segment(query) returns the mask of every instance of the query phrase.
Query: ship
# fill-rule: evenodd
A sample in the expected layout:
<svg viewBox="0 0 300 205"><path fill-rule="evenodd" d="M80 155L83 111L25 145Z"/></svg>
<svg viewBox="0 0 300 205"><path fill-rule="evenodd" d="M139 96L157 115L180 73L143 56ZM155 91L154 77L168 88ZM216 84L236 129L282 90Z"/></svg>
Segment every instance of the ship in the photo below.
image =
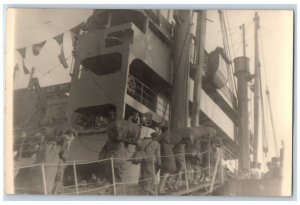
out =
<svg viewBox="0 0 300 205"><path fill-rule="evenodd" d="M45 169L55 170L55 165L47 164L34 165L37 149L44 141L34 132L44 126L51 126L56 128L57 133L62 133L65 126L77 128L78 136L71 146L69 156L64 166L64 194L97 194L120 195L138 195L140 165L129 164L123 181L117 183L114 178L112 183L105 186L89 185L89 180L96 172L97 167L108 163L115 167L116 159L98 159L109 138L109 128L108 123L111 113L121 123L127 121L133 113L137 112L142 117L151 122L140 127L140 136L144 137L154 132L157 127L169 130L199 129L212 128L223 143L212 156L206 148L203 153L208 159L215 158L204 168L209 173L199 184L192 184L187 179L191 174L185 165L185 183L178 189L163 195L248 195L252 196L267 195L279 195L278 190L270 192L268 186L264 187L265 192L260 189L262 185L260 180L246 179L237 179L241 169L246 174L250 173L250 156L257 154L257 133L252 134L249 130L248 119L248 102L249 82L254 79L257 86L259 80L256 75L250 75L249 58L241 56L231 60L227 46L219 47L209 53L204 49L206 22L206 11L176 10L134 10L96 9L83 25L73 44L73 54L74 60L70 71L71 83L40 87L37 79L31 78L28 88L14 91L14 120L15 182L15 193L28 193L27 181L33 168L38 173L40 194L52 194L48 187L53 185L54 173L45 172ZM129 143L127 154L130 159L136 147L137 143ZM160 176L156 176L156 195L160 195L157 191ZM191 24L196 19L197 28L192 31ZM219 11L220 19L224 19L222 11ZM259 93L259 86L255 87L255 93ZM206 171L200 170L200 175ZM253 161L258 161L254 156ZM22 136L25 131L26 137Z"/></svg>

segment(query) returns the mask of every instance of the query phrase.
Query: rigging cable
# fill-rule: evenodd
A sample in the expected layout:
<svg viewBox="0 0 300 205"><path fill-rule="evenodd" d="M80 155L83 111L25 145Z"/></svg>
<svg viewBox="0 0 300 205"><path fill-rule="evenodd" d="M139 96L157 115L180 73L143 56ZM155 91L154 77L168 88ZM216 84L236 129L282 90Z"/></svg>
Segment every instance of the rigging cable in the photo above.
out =
<svg viewBox="0 0 300 205"><path fill-rule="evenodd" d="M269 92L270 94L270 92L268 88L267 81L267 75L265 71L264 73L265 80L266 85L266 89L265 93L267 97L267 100L269 111L271 122L273 134L273 138L274 142L275 152L276 156L279 156L278 152L277 137L275 130L275 128L273 118L271 103ZM260 32L259 38L260 36L259 40L260 38L260 43L262 51L263 63L265 69L266 69L264 55L263 43L261 37L262 39L262 35Z"/></svg>
<svg viewBox="0 0 300 205"><path fill-rule="evenodd" d="M228 37L227 32L226 25L224 17L224 15L223 11L219 10L218 10L221 27L222 33L223 43L225 51L226 56L231 60L232 60L230 51ZM233 69L232 62L230 65L226 64L227 68L227 76L228 74L230 89L234 92L231 92L231 101L233 102L233 106L236 106L236 104L234 101L234 95L236 92L237 91L236 84L233 78Z"/></svg>
<svg viewBox="0 0 300 205"><path fill-rule="evenodd" d="M267 132L266 128L265 115L264 103L263 96L262 87L261 85L260 88L261 102L262 112L261 110L262 118L262 137L264 141L263 142L263 152L266 154L268 151L268 147ZM262 86L261 74L261 69L259 69L259 75L260 83Z"/></svg>
<svg viewBox="0 0 300 205"><path fill-rule="evenodd" d="M275 128L273 118L271 103L269 93L268 86L266 89L267 100L268 98L269 110L270 116L272 128L274 141L275 150L276 156L280 156L278 154L277 137L276 135Z"/></svg>
<svg viewBox="0 0 300 205"><path fill-rule="evenodd" d="M45 73L43 73L45 74L41 76L40 79L43 78L49 74L53 71L57 69L58 68L60 68L61 64L61 63L58 64L54 66L54 67L50 69ZM73 56L70 56L66 58L65 57L66 61L68 60Z"/></svg>

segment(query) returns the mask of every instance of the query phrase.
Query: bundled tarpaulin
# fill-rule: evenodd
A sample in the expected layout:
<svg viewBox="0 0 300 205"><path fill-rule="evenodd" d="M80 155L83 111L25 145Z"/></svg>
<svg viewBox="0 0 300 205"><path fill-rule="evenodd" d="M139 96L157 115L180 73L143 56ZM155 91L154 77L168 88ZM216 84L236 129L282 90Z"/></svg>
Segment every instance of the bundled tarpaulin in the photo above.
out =
<svg viewBox="0 0 300 205"><path fill-rule="evenodd" d="M137 144L137 142L140 136L141 130L140 126L137 124L133 123L129 121L123 120L117 120L113 122L111 122L108 126L108 131L107 129L108 136L111 140L112 139L120 141L124 141L130 144Z"/></svg>
<svg viewBox="0 0 300 205"><path fill-rule="evenodd" d="M206 72L205 79L206 82L210 82L218 89L222 88L227 82L228 81L228 77L223 74L220 70L220 68L228 65L232 63L228 57L227 57L223 48L219 47L218 46L215 50L208 54L208 67Z"/></svg>
<svg viewBox="0 0 300 205"><path fill-rule="evenodd" d="M40 52L43 47L46 43L46 40L39 43L35 43L37 44L32 45L32 51L34 56L40 55L39 54Z"/></svg>
<svg viewBox="0 0 300 205"><path fill-rule="evenodd" d="M66 61L65 54L64 56L63 41L64 33L60 34L54 37L53 39L56 40L60 48L60 54L58 56L59 61L63 66L64 68L68 68L68 65Z"/></svg>
<svg viewBox="0 0 300 205"><path fill-rule="evenodd" d="M25 64L26 52L26 47L18 49L17 50L21 56L22 58L22 63L24 74L30 74L30 73Z"/></svg>
<svg viewBox="0 0 300 205"><path fill-rule="evenodd" d="M162 138L166 138L165 141L167 141L171 143L173 145L182 144L180 143L184 144L188 141L193 141L198 138L211 138L215 136L216 136L216 131L215 129L210 127L199 126L197 127L192 127L176 129L171 131L167 133L162 135Z"/></svg>

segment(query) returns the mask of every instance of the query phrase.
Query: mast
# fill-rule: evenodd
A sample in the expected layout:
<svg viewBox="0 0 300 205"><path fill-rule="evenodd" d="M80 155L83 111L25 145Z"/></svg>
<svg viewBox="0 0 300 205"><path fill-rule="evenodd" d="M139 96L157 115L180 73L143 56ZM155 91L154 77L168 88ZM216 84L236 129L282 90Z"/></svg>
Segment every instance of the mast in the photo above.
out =
<svg viewBox="0 0 300 205"><path fill-rule="evenodd" d="M242 32L243 44L243 56L246 56L246 46L245 31L245 24L242 24L240 27L241 30L242 28Z"/></svg>
<svg viewBox="0 0 300 205"><path fill-rule="evenodd" d="M250 72L249 74L249 58L245 57L246 56L242 56L234 59L235 74L237 78L238 88L237 92L238 102L239 123L238 132L238 137L240 157L239 164L239 170L243 170L249 173L250 167L250 162L249 135L249 130L248 126L249 122L248 117L249 117L248 110L248 88L247 84L249 79Z"/></svg>
<svg viewBox="0 0 300 205"><path fill-rule="evenodd" d="M174 34L175 36L175 40L173 58L173 84L171 114L172 118L170 127L171 129L182 128L187 127L188 123L189 112L188 95L188 81L190 61L189 58L190 42L191 24L192 10L174 10L174 16L176 23Z"/></svg>
<svg viewBox="0 0 300 205"><path fill-rule="evenodd" d="M254 76L255 74L254 83L254 134L253 153L253 160L254 162L258 162L258 143L259 125L259 101L261 96L260 95L260 71L259 73L260 67L259 57L258 38L258 29L260 28L259 17L257 12L255 12L254 23L255 21L255 57L254 61L255 71Z"/></svg>
<svg viewBox="0 0 300 205"><path fill-rule="evenodd" d="M200 105L201 99L202 79L202 75L204 67L205 59L205 54L204 50L206 34L206 11L204 10L200 10L202 11L198 11L197 23L196 34L196 71L194 84L193 103L194 101L193 108L191 124L193 126L197 126L199 125Z"/></svg>

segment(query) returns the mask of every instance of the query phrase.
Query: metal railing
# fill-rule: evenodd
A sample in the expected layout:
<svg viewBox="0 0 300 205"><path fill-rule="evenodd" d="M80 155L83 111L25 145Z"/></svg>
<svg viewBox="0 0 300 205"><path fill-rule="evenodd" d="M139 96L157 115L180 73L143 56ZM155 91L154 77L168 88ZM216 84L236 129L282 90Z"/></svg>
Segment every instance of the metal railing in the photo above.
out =
<svg viewBox="0 0 300 205"><path fill-rule="evenodd" d="M169 173L168 178L169 182L167 193L161 194L159 188L164 176L160 176L156 169L155 156L150 156L139 158L145 160L140 166L146 166L151 170L147 172L152 172L151 176L145 176L141 175L132 177L120 177L120 174L125 174L130 168L139 169L137 165L132 164L128 161L138 158L111 158L88 162L80 162L76 161L63 163L44 163L14 168L15 180L15 193L52 194L60 194L77 195L81 194L112 195L141 195L148 194L144 191L149 191L149 195L155 195L173 194L177 192L189 194L196 190L198 186L207 188L206 191L212 193L215 182L224 182L223 169L221 165L222 149L220 148L211 156L210 151L199 153L195 157L195 153L182 153L166 156L161 156L161 159L165 157L177 157L183 155L184 164L182 172ZM90 174L98 173L96 172L101 169L101 173L106 173L106 179L96 174L92 180L81 176L87 173L85 168L94 164L97 169ZM53 192L57 178L56 173L59 168L63 170L64 176L59 182L64 185L62 191L57 193ZM192 160L196 160L200 160L198 165L193 164ZM23 175L28 177L25 182ZM68 166L69 172L65 173Z"/></svg>
<svg viewBox="0 0 300 205"><path fill-rule="evenodd" d="M151 89L151 88L147 86L142 82L133 76L129 74L129 78L133 80L134 80L135 84L134 89L130 91L129 92L129 89L127 93L136 100L138 101L150 109L155 112L159 112L158 111L162 113L166 112L166 116L168 115L168 109L167 107L167 111L165 110L168 105L168 103L162 99L163 103L158 100L158 94Z"/></svg>

